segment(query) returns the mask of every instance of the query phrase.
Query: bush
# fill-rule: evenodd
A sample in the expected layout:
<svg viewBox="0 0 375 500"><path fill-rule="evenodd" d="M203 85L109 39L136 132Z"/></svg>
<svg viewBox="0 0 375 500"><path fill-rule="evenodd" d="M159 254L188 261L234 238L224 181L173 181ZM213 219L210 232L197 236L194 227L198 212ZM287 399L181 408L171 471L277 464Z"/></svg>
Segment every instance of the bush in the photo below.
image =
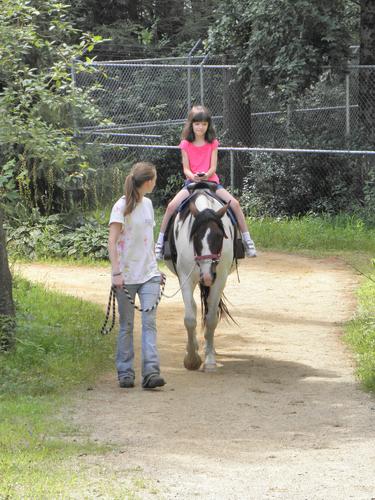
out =
<svg viewBox="0 0 375 500"><path fill-rule="evenodd" d="M34 208L28 213L23 206L20 215L12 218L5 226L8 234L8 250L13 256L20 257L24 257L33 259L39 257L47 257L46 253L53 251L53 256L60 256L63 236L63 227L61 224L61 219L60 215L41 216L39 210Z"/></svg>
<svg viewBox="0 0 375 500"><path fill-rule="evenodd" d="M289 155L260 153L250 156L247 172L243 180L243 194L241 198L241 203L244 210L248 215L263 216L292 216L310 213L324 214L353 213L360 209L370 213L372 204L374 203L373 186L371 165L361 158L355 159L348 157L324 155Z"/></svg>
<svg viewBox="0 0 375 500"><path fill-rule="evenodd" d="M108 228L101 226L94 221L89 222L66 235L65 240L65 248L69 257L79 258L86 257L92 258L96 260L104 259L108 258L107 244L108 236Z"/></svg>
<svg viewBox="0 0 375 500"><path fill-rule="evenodd" d="M86 217L81 214L74 214L42 216L37 209L33 209L28 220L21 211L21 216L8 221L6 228L8 235L8 250L11 256L30 259L41 259L70 257L79 259L86 258L97 260L108 258L107 246L108 232L106 225L91 217Z"/></svg>

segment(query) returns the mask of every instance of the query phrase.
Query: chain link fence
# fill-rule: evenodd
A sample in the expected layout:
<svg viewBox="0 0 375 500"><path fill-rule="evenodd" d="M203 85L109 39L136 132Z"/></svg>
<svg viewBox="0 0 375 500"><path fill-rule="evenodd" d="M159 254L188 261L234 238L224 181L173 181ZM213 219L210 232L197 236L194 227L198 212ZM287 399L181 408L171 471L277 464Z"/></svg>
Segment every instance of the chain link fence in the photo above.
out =
<svg viewBox="0 0 375 500"><path fill-rule="evenodd" d="M243 89L236 76L238 71L235 65L224 64L221 57L192 56L145 60L93 62L87 66L87 72L73 73L76 86L88 92L96 113L89 119L75 118L76 131L83 143L91 164L108 179L108 168L113 168L124 176L134 161L147 158L157 164L160 187L158 203L163 205L180 186L182 181L180 154L177 148L183 124L192 105L202 103L210 109L220 143L218 172L225 186L245 196L253 197L254 203L249 202L249 210L291 214L313 211L330 211L349 210L356 206L366 207L373 203L375 184L373 146L361 126L364 122L360 114L374 101L375 85L375 67L350 66L341 71L327 68L318 83L298 98L285 102L278 94L260 86L254 89L246 102L242 101Z"/></svg>

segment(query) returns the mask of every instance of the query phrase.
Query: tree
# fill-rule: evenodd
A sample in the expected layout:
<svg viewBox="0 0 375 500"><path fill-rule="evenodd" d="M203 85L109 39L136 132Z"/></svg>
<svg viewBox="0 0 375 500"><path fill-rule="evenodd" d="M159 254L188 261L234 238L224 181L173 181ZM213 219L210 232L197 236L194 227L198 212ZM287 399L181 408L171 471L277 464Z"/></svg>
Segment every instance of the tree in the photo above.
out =
<svg viewBox="0 0 375 500"><path fill-rule="evenodd" d="M211 51L223 53L238 65L237 81L242 83L242 91L238 97L247 103L257 97L257 93L265 88L269 96L285 102L297 95L316 82L322 73L324 65L335 65L345 63L348 53L348 28L340 21L346 0L333 0L329 2L322 0L311 1L307 0L300 0L292 2L288 0L227 0L220 2L217 12L217 19L209 34L209 46ZM244 116L235 121L244 123Z"/></svg>
<svg viewBox="0 0 375 500"><path fill-rule="evenodd" d="M90 51L98 39L85 34L78 45L70 45L70 40L79 34L67 20L67 7L55 0L3 0L0 15L0 85L2 91L0 97L0 268L1 275L0 288L0 335L5 337L2 343L3 348L8 348L12 343L11 337L14 324L14 306L12 298L12 281L9 269L3 224L5 211L9 210L16 197L17 187L24 200L32 206L38 206L46 212L51 211L54 198L54 181L59 175L63 180L66 176L73 175L85 166L77 145L72 139L72 109L77 106L83 114L87 112L86 96L77 90L73 91L70 72L72 59L82 54L83 50Z"/></svg>
<svg viewBox="0 0 375 500"><path fill-rule="evenodd" d="M367 141L373 146L374 133L375 127L375 68L361 68L359 75L359 106L360 122L367 137ZM361 0L360 5L361 9L360 16L360 65L375 66L375 0Z"/></svg>
<svg viewBox="0 0 375 500"><path fill-rule="evenodd" d="M307 0L300 0L293 2L286 0L254 0L249 2L244 0L230 0L222 3L218 13L218 19L210 34L210 46L229 52L239 65L240 69L239 75L246 80L248 92L257 81L287 95L292 95L306 88L318 79L324 65L336 65L346 60L349 51L348 40L350 39L346 25L342 23L341 18L345 5L345 0L333 0L329 2L322 0L311 1Z"/></svg>
<svg viewBox="0 0 375 500"><path fill-rule="evenodd" d="M6 239L3 227L3 211L0 206L0 274L1 278L0 291L0 351L9 349L13 342L13 334L15 327L15 311L12 293L12 279L9 267L6 246Z"/></svg>
<svg viewBox="0 0 375 500"><path fill-rule="evenodd" d="M206 39L208 30L214 19L215 0L112 0L108 2L102 2L98 0L68 0L72 7L70 15L73 22L83 30L92 30L111 40L109 44L99 45L97 53L101 59L106 58L116 59L125 58L156 57L166 55L186 55L199 39Z"/></svg>
<svg viewBox="0 0 375 500"><path fill-rule="evenodd" d="M156 20L155 26L156 36L158 40L163 38L172 39L180 30L184 23L184 2L173 0L159 0L155 2L155 7L154 16Z"/></svg>
<svg viewBox="0 0 375 500"><path fill-rule="evenodd" d="M208 47L211 52L223 55L223 63L228 64L237 64L244 55L246 39L251 32L251 20L244 13L245 2L233 0L228 2L221 2L216 13L218 19L209 31ZM251 146L251 99L247 92L246 80L233 70L227 69L224 73L223 106L223 126L226 143L235 146L240 145Z"/></svg>

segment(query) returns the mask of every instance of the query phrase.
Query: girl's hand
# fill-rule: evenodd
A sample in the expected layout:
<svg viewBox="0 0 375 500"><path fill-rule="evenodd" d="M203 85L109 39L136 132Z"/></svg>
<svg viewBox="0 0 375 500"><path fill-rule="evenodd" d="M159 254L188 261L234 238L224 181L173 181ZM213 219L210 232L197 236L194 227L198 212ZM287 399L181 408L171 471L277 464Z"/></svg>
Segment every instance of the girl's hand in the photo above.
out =
<svg viewBox="0 0 375 500"><path fill-rule="evenodd" d="M203 181L207 180L208 177L207 176L204 172L202 176L202 174L195 174L194 177L194 181L196 182Z"/></svg>
<svg viewBox="0 0 375 500"><path fill-rule="evenodd" d="M112 285L116 287L122 287L122 286L124 283L124 279L122 273L114 273L117 275L113 276L112 274Z"/></svg>

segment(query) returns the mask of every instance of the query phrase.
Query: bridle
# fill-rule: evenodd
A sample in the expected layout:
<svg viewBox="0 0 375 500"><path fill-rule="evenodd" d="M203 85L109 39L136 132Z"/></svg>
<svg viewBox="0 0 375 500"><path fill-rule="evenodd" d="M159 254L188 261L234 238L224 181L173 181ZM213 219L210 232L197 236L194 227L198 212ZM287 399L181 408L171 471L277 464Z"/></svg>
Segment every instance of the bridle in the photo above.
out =
<svg viewBox="0 0 375 500"><path fill-rule="evenodd" d="M221 253L221 252L217 254L213 254L197 255L195 254L194 258L195 262L199 265L199 261L210 260L214 263L216 263L216 264L220 261Z"/></svg>
<svg viewBox="0 0 375 500"><path fill-rule="evenodd" d="M219 262L220 262L221 254L221 248L219 252L215 253L206 254L200 255L197 254L195 248L194 249L194 261L196 265L200 268L200 263L203 262L210 262L211 272L214 281L216 278L216 268ZM223 240L224 238L225 232L224 234L223 232ZM218 228L220 229L220 227L218 224ZM194 241L193 244L194 246Z"/></svg>
<svg viewBox="0 0 375 500"><path fill-rule="evenodd" d="M211 254L197 255L194 249L194 260L195 264L199 269L201 274L201 268L200 263L203 262L208 262L210 266L210 273L214 282L216 279L216 268L220 260L221 254L221 252L220 252L216 254Z"/></svg>
<svg viewBox="0 0 375 500"><path fill-rule="evenodd" d="M220 250L216 253L212 253L200 255L198 255L195 248L194 249L194 260L197 266L200 267L200 263L203 262L207 262L205 261L211 262L211 267L212 265L211 271L214 275L216 278L216 267L220 260L221 256L222 242ZM218 228L221 233L221 230L220 225L216 222L218 221L214 221ZM225 231L223 234L223 240L225 236ZM194 239L193 241L193 246L194 244Z"/></svg>

